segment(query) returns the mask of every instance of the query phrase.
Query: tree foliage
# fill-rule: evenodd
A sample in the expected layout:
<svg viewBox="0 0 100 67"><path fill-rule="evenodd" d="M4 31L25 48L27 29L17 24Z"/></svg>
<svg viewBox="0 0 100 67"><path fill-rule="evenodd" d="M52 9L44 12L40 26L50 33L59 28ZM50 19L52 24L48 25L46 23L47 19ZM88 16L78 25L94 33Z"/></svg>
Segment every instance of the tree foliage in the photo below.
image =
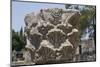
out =
<svg viewBox="0 0 100 67"><path fill-rule="evenodd" d="M14 50L19 51L24 48L26 43L25 38L25 36L23 34L23 29L21 28L20 32L14 32L16 31L12 30L12 50Z"/></svg>
<svg viewBox="0 0 100 67"><path fill-rule="evenodd" d="M65 7L66 9L72 9L72 8L70 8L72 6L74 7L74 9L76 9L80 11L81 14L81 16L80 16L80 30L81 30L81 34L83 34L84 30L86 30L86 28L88 28L90 24L91 25L91 21L96 16L96 7L95 6L90 6L90 5L83 5L83 6L82 5L69 5L69 4L66 4ZM95 23L93 24L93 26L95 30ZM94 21L95 22L95 21Z"/></svg>

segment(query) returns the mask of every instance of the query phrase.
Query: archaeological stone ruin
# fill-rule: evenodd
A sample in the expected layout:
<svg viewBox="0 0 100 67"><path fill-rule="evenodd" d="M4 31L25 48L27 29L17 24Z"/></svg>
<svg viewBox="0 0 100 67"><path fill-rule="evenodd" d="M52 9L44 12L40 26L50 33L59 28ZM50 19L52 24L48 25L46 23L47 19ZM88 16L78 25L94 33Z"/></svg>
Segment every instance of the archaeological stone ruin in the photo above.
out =
<svg viewBox="0 0 100 67"><path fill-rule="evenodd" d="M79 36L80 35L79 24L80 24L79 21L80 14L78 10L66 10L55 8L51 8L53 9L42 9L38 12L33 12L29 14L26 15L24 20L25 22L25 32L24 32L26 39L27 43L25 47L27 51L25 52L27 52L25 56L25 61L28 62L32 62L36 64L54 63L58 63L69 62L75 61L75 58L76 60L79 53L79 39L80 41ZM26 59L30 58L29 59L29 60Z"/></svg>

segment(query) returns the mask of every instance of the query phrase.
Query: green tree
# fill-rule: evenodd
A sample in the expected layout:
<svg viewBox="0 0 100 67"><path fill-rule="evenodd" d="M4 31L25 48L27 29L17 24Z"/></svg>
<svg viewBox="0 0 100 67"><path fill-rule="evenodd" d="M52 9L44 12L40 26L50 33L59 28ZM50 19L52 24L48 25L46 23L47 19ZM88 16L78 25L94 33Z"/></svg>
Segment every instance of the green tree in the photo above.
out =
<svg viewBox="0 0 100 67"><path fill-rule="evenodd" d="M74 9L76 9L80 11L81 14L81 16L80 16L80 30L81 30L81 36L83 34L84 30L86 30L86 28L88 28L91 23L91 20L96 16L96 7L94 6L87 5L86 6L84 5L82 6L82 5L81 6L80 5L69 5L69 4L66 4L65 7L66 9L69 9L69 8L72 9L72 8L69 7L74 7ZM93 24L93 26L95 30L95 23ZM94 22L95 22L95 21Z"/></svg>
<svg viewBox="0 0 100 67"><path fill-rule="evenodd" d="M20 34L18 35L23 36L23 28L21 26L20 33Z"/></svg>
<svg viewBox="0 0 100 67"><path fill-rule="evenodd" d="M24 40L26 40L24 36L22 31L23 31L21 27L20 32L14 32L16 31L12 30L12 50L14 50L19 51L25 47L26 41ZM20 34L19 35L19 33L20 33Z"/></svg>

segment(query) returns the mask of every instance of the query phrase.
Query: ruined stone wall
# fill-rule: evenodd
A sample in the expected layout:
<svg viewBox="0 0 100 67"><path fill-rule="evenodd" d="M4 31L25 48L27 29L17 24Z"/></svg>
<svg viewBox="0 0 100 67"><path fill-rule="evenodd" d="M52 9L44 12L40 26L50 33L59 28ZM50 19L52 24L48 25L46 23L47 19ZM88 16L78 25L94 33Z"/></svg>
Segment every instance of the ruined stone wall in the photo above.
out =
<svg viewBox="0 0 100 67"><path fill-rule="evenodd" d="M31 59L31 61L37 64L49 63L53 63L52 61L56 62L54 63L61 61L68 62L72 61L76 54L76 50L78 46L79 40L79 19L80 15L78 11L71 10L67 11L68 10L64 11L63 9L54 8L52 9L41 9L39 13L35 14L34 12L26 15L24 21L25 19L25 25L26 23L25 30L25 35L27 39L27 43L25 47L30 51L32 61Z"/></svg>

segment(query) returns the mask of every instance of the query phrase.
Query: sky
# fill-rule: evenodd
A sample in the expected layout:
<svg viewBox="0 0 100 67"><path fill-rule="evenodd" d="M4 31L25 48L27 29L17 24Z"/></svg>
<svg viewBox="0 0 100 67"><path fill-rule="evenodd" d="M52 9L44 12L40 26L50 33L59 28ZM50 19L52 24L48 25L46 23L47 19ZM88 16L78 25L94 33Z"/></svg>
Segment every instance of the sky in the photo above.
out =
<svg viewBox="0 0 100 67"><path fill-rule="evenodd" d="M20 30L22 26L24 30L25 25L24 21L25 15L31 13L31 12L35 12L35 13L39 12L40 9L53 8L60 8L65 9L65 5L63 4L56 4L42 3L28 2L24 2L12 1L12 29L14 29L16 31L20 31Z"/></svg>

